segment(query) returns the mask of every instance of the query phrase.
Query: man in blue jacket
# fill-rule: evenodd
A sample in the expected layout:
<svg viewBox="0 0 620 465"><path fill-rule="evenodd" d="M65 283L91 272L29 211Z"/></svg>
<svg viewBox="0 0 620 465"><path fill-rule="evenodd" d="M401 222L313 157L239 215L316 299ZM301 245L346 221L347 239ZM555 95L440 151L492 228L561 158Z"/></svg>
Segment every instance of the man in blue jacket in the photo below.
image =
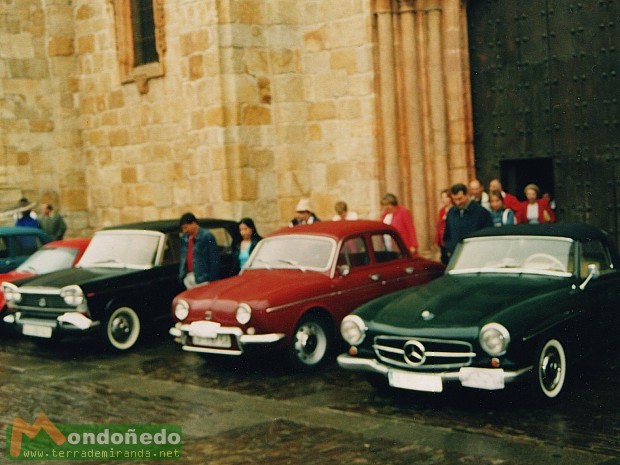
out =
<svg viewBox="0 0 620 465"><path fill-rule="evenodd" d="M444 241L448 256L452 255L458 243L463 237L480 229L493 226L492 218L488 210L483 207L469 196L467 187L463 184L455 184L450 189L450 193L452 202L456 208L450 208L446 218L446 228L444 234Z"/></svg>
<svg viewBox="0 0 620 465"><path fill-rule="evenodd" d="M183 235L181 239L179 278L188 290L199 284L217 280L219 276L220 262L219 252L215 238L208 230L199 226L196 218L193 214L188 212L182 215L180 219L180 224Z"/></svg>

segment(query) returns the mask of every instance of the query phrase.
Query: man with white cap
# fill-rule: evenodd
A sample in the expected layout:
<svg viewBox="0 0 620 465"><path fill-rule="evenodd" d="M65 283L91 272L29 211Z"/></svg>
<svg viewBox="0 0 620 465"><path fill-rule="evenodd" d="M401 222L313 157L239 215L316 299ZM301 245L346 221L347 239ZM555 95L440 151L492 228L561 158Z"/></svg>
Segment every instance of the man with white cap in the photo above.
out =
<svg viewBox="0 0 620 465"><path fill-rule="evenodd" d="M313 213L312 205L310 199L304 198L300 199L296 207L296 214L294 219L289 223L289 227L305 224L311 224L320 221L318 217Z"/></svg>

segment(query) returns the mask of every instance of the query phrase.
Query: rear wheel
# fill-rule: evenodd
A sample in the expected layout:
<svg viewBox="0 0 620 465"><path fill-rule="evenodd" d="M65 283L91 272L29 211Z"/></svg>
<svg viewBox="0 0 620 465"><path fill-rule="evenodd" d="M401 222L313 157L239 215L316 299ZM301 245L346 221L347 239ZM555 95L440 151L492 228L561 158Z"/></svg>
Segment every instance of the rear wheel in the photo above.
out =
<svg viewBox="0 0 620 465"><path fill-rule="evenodd" d="M295 369L306 371L318 368L324 364L332 350L332 343L333 339L331 329L328 323L323 318L316 316L304 316L295 328L288 350L289 360Z"/></svg>
<svg viewBox="0 0 620 465"><path fill-rule="evenodd" d="M540 400L549 400L558 397L562 391L566 383L567 367L567 360L565 350L560 341L556 339L549 339L538 352L534 367L535 371L532 386L534 395Z"/></svg>
<svg viewBox="0 0 620 465"><path fill-rule="evenodd" d="M140 319L136 311L130 307L126 306L121 306L112 311L106 320L104 328L104 342L111 348L122 351L131 349L136 343L140 337L141 327Z"/></svg>

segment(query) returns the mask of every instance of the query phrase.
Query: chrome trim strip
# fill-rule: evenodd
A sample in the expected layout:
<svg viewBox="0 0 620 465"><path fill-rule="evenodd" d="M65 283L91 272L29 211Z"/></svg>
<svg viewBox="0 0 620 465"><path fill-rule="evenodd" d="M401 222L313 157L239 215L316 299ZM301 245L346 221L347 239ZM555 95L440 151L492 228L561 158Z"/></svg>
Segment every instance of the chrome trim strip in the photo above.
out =
<svg viewBox="0 0 620 465"><path fill-rule="evenodd" d="M437 344L459 346L467 351L459 352L433 351L425 351L425 358L430 357L451 359L467 359L461 362L455 361L451 362L429 364L425 362L415 366L420 370L425 371L440 369L451 369L470 366L476 354L472 349L472 345L470 342L453 339L440 339L423 337L378 335L374 339L373 349L375 354L382 363L392 366L403 368L410 368L411 365L404 360L405 352L402 346L409 341L419 341L424 344ZM400 344L401 347L394 347L381 344L384 341L394 341ZM402 361L390 358L389 353L403 357Z"/></svg>
<svg viewBox="0 0 620 465"><path fill-rule="evenodd" d="M250 335L244 335L240 336L240 342L244 344L251 344L256 343L263 344L274 343L281 340L285 338L285 334L281 333L270 333L272 334Z"/></svg>
<svg viewBox="0 0 620 465"><path fill-rule="evenodd" d="M316 296L316 295L311 297L293 302L291 302L281 305L273 307L270 307L265 310L266 313L270 313L288 308L296 305L300 305L304 304L308 302L316 301L319 299L323 299L342 294L342 291L338 291Z"/></svg>
<svg viewBox="0 0 620 465"><path fill-rule="evenodd" d="M75 307L42 307L28 306L16 305L14 308L19 311L29 311L44 312L48 312L51 314L55 312L58 313L63 313L71 310L75 310L77 308Z"/></svg>
<svg viewBox="0 0 620 465"><path fill-rule="evenodd" d="M567 278L573 276L573 274L569 272L565 272L544 270L534 270L530 268L504 268L482 267L480 268L475 268L454 270L450 270L447 274L452 275L477 274L481 273L498 274L528 274Z"/></svg>
<svg viewBox="0 0 620 465"><path fill-rule="evenodd" d="M225 354L228 355L241 355L244 351L238 350L220 349L183 345L182 348L185 351L199 353Z"/></svg>
<svg viewBox="0 0 620 465"><path fill-rule="evenodd" d="M55 295L60 295L61 291L61 288L42 287L32 286L17 287L19 294L32 294Z"/></svg>
<svg viewBox="0 0 620 465"><path fill-rule="evenodd" d="M241 329L236 327L220 327L215 332L216 336L221 334L234 336L237 340L238 345L241 349L243 344L268 344L278 342L287 336L283 333L272 333L251 335L243 333ZM191 324L182 324L178 323L169 329L169 333L171 336L180 338L184 336L191 338ZM217 353L222 353L222 349L209 349L210 350L217 350ZM228 351L225 353L232 352L236 353L238 351ZM202 351L202 347L200 350L191 350L194 351ZM190 348L195 346L186 346ZM238 352L241 353L242 349Z"/></svg>
<svg viewBox="0 0 620 465"><path fill-rule="evenodd" d="M55 328L58 326L56 320L39 319L33 318L16 318L15 323L19 325L23 325L30 324L38 326L45 326Z"/></svg>

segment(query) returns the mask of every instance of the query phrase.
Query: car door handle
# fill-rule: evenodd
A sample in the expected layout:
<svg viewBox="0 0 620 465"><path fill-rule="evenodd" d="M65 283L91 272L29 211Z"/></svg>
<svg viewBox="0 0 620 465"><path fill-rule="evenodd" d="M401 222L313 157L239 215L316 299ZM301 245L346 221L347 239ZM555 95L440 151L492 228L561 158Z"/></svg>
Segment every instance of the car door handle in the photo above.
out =
<svg viewBox="0 0 620 465"><path fill-rule="evenodd" d="M381 280L381 274L377 273L373 273L369 275L369 277L371 280L376 282Z"/></svg>
<svg viewBox="0 0 620 465"><path fill-rule="evenodd" d="M414 273L415 271L415 267L406 267L404 270L406 273L410 275Z"/></svg>

